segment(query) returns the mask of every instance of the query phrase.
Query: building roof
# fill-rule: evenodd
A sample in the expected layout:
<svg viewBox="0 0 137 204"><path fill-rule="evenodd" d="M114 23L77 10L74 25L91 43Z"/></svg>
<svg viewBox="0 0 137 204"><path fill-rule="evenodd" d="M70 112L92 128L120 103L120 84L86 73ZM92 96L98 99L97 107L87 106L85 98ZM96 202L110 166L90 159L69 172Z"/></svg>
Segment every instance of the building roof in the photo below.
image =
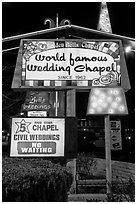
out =
<svg viewBox="0 0 137 204"><path fill-rule="evenodd" d="M8 37L2 39L2 48L3 52L14 49L18 49L20 44L20 40L23 39L48 39L65 38L69 38L73 39L77 38L84 39L116 39L121 40L123 44L128 44L129 41L132 41L133 48L135 45L135 39L133 38L128 37L114 34L100 31L88 28L75 25L63 25L65 26L61 26L53 28L46 29L28 33L23 34L14 36Z"/></svg>

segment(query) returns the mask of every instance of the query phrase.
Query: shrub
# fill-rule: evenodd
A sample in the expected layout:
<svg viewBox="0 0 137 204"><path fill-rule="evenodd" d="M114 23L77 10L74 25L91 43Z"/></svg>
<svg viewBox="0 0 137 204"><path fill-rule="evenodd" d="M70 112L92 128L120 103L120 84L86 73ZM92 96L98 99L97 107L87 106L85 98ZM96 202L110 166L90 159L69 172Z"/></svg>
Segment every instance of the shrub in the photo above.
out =
<svg viewBox="0 0 137 204"><path fill-rule="evenodd" d="M118 177L115 183L112 183L112 187L111 194L108 195L108 197L107 201L110 202L135 202L135 183L134 178L132 178L130 177L126 182L119 178Z"/></svg>
<svg viewBox="0 0 137 204"><path fill-rule="evenodd" d="M97 168L96 166L96 162L94 158L94 155L92 154L88 154L83 152L83 153L78 154L77 163L77 170L79 179L83 179L83 180L87 179L91 179L95 178L94 173L95 172Z"/></svg>
<svg viewBox="0 0 137 204"><path fill-rule="evenodd" d="M87 199L87 202L135 202L135 183L134 178L129 178L126 182L118 178L117 179L115 182L112 182L111 193L106 195L108 196L107 197L103 199L91 198L93 199Z"/></svg>
<svg viewBox="0 0 137 204"><path fill-rule="evenodd" d="M37 202L35 201L42 202L59 202L66 201L67 199L67 195L72 183L72 176L65 167L63 167L58 164L54 164L50 161L46 160L43 158L11 158L5 157L2 162L3 166L2 167L2 180L3 178L2 185L3 183L2 192L3 202L12 202L16 201L25 202Z"/></svg>

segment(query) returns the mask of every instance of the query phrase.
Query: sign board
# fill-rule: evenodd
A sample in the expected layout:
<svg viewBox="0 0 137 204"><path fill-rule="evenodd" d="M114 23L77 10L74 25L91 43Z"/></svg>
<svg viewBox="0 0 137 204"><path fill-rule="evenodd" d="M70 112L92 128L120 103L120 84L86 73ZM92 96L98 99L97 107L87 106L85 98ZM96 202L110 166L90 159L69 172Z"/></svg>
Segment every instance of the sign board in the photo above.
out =
<svg viewBox="0 0 137 204"><path fill-rule="evenodd" d="M26 93L28 94L27 95L25 101L25 102L22 106L22 110L25 111L30 111L34 110L35 112L35 110L44 111L49 111L51 109L51 105L48 100L47 95L48 94L44 91L30 91Z"/></svg>
<svg viewBox="0 0 137 204"><path fill-rule="evenodd" d="M27 112L28 116L29 117L47 117L47 112L45 111L29 111Z"/></svg>
<svg viewBox="0 0 137 204"><path fill-rule="evenodd" d="M121 122L119 121L112 121L110 122L111 126L110 134L111 136L111 149L114 150L122 150L122 146L121 135Z"/></svg>
<svg viewBox="0 0 137 204"><path fill-rule="evenodd" d="M11 145L10 156L27 157L39 157L37 156L44 157L48 157L53 156L57 157L58 156L64 156L65 136L65 119L61 118L12 118L12 124L11 141Z"/></svg>
<svg viewBox="0 0 137 204"><path fill-rule="evenodd" d="M121 50L122 43L118 40L75 40L37 40L33 39L31 40L25 39L21 41L19 55L17 61L15 75L13 82L12 88L16 87L16 86L20 78L20 88L48 88L50 89L59 87L66 88L88 88L92 86L96 87L97 86L122 86L123 80L127 79L127 73L125 70L125 75L121 65L126 63L123 60L123 54ZM122 79L121 77L125 77Z"/></svg>

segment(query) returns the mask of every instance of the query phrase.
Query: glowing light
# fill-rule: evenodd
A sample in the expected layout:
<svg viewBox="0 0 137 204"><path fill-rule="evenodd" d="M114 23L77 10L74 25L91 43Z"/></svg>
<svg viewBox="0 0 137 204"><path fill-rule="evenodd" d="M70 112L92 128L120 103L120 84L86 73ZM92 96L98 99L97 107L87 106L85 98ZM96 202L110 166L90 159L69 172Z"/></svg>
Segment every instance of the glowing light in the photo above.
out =
<svg viewBox="0 0 137 204"><path fill-rule="evenodd" d="M131 49L132 51L131 46L127 46L125 49L125 53L126 51L127 53L131 51Z"/></svg>
<svg viewBox="0 0 137 204"><path fill-rule="evenodd" d="M125 107L124 106L120 106L119 109L120 111L124 111L125 109Z"/></svg>
<svg viewBox="0 0 137 204"><path fill-rule="evenodd" d="M114 102L110 105L112 106L110 107L117 108L118 104L119 103Z"/></svg>
<svg viewBox="0 0 137 204"><path fill-rule="evenodd" d="M105 108L109 105L107 103L103 103L100 105L104 108Z"/></svg>
<svg viewBox="0 0 137 204"><path fill-rule="evenodd" d="M100 30L106 32L112 32L111 26L109 18L108 8L107 7L107 3L101 3L100 20L99 18L98 30ZM99 21L102 20L104 21Z"/></svg>
<svg viewBox="0 0 137 204"><path fill-rule="evenodd" d="M96 104L95 102L90 105L95 108L96 106L97 108L97 102Z"/></svg>
<svg viewBox="0 0 137 204"><path fill-rule="evenodd" d="M90 109L90 113L93 114L95 113L94 109Z"/></svg>
<svg viewBox="0 0 137 204"><path fill-rule="evenodd" d="M98 104L102 104L103 102L102 98L101 100L100 98L98 101Z"/></svg>
<svg viewBox="0 0 137 204"><path fill-rule="evenodd" d="M106 94L102 93L101 95L100 93L100 98L103 99L106 97Z"/></svg>
<svg viewBox="0 0 137 204"><path fill-rule="evenodd" d="M95 101L96 99L96 97L94 95L91 99L91 101Z"/></svg>
<svg viewBox="0 0 137 204"><path fill-rule="evenodd" d="M94 90L94 94L99 95L100 94L100 90L96 89Z"/></svg>
<svg viewBox="0 0 137 204"><path fill-rule="evenodd" d="M113 99L111 99L113 98L109 96L106 100L108 101L106 102L112 102Z"/></svg>
<svg viewBox="0 0 137 204"><path fill-rule="evenodd" d="M87 114L126 114L128 113L127 109L126 102L123 89L121 88L108 88L104 87L106 88L95 88L91 89L90 95L89 96L89 100Z"/></svg>
<svg viewBox="0 0 137 204"><path fill-rule="evenodd" d="M109 109L108 111L110 114L114 113L114 110L113 109Z"/></svg>
<svg viewBox="0 0 137 204"><path fill-rule="evenodd" d="M131 52L135 52L135 50L131 48L133 47L131 46L127 46L125 49L126 54L127 53Z"/></svg>
<svg viewBox="0 0 137 204"><path fill-rule="evenodd" d="M107 14L108 13L107 9L104 9L104 13Z"/></svg>
<svg viewBox="0 0 137 204"><path fill-rule="evenodd" d="M100 107L97 107L97 112L102 112L104 110Z"/></svg>
<svg viewBox="0 0 137 204"><path fill-rule="evenodd" d="M108 94L112 95L110 94L113 94L113 90L109 90L108 93Z"/></svg>
<svg viewBox="0 0 137 204"><path fill-rule="evenodd" d="M119 102L121 101L121 98L120 97L116 97L116 101Z"/></svg>
<svg viewBox="0 0 137 204"><path fill-rule="evenodd" d="M119 94L119 92L116 88L116 90L114 90L114 94L117 95Z"/></svg>

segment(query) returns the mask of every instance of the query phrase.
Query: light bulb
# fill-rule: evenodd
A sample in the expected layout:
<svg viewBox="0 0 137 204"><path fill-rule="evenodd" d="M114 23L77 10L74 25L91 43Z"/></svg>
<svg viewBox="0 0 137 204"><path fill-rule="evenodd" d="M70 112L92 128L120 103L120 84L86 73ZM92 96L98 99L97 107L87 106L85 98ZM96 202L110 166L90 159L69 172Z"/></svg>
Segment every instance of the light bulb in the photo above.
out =
<svg viewBox="0 0 137 204"><path fill-rule="evenodd" d="M100 94L100 90L99 89L95 89L94 92L95 95L99 95Z"/></svg>
<svg viewBox="0 0 137 204"><path fill-rule="evenodd" d="M114 113L114 110L113 109L109 109L108 111L110 114Z"/></svg>
<svg viewBox="0 0 137 204"><path fill-rule="evenodd" d="M116 97L116 101L119 102L121 101L121 98L120 97Z"/></svg>
<svg viewBox="0 0 137 204"><path fill-rule="evenodd" d="M100 105L104 108L108 107L107 106L107 103L103 103Z"/></svg>
<svg viewBox="0 0 137 204"><path fill-rule="evenodd" d="M125 107L124 106L120 106L119 109L120 111L124 111L125 109Z"/></svg>
<svg viewBox="0 0 137 204"><path fill-rule="evenodd" d="M103 102L102 98L101 100L100 98L98 101L98 104L102 104Z"/></svg>
<svg viewBox="0 0 137 204"><path fill-rule="evenodd" d="M96 111L97 109L97 112L102 112L102 108L101 107L97 107Z"/></svg>
<svg viewBox="0 0 137 204"><path fill-rule="evenodd" d="M104 13L107 14L107 9L106 10L105 8Z"/></svg>
<svg viewBox="0 0 137 204"><path fill-rule="evenodd" d="M95 108L96 106L97 108L97 102L96 104L95 102L90 105Z"/></svg>
<svg viewBox="0 0 137 204"><path fill-rule="evenodd" d="M95 114L95 110L94 109L90 109L89 112L93 114L94 112Z"/></svg>
<svg viewBox="0 0 137 204"><path fill-rule="evenodd" d="M103 99L106 97L106 94L102 93L101 95L100 93L100 98Z"/></svg>
<svg viewBox="0 0 137 204"><path fill-rule="evenodd" d="M106 100L106 101L110 103L112 101L112 97L109 96Z"/></svg>
<svg viewBox="0 0 137 204"><path fill-rule="evenodd" d="M94 96L92 96L90 100L92 101L96 101L96 97Z"/></svg>
<svg viewBox="0 0 137 204"><path fill-rule="evenodd" d="M109 95L112 95L113 93L112 89L111 91L110 89L108 92Z"/></svg>
<svg viewBox="0 0 137 204"><path fill-rule="evenodd" d="M125 53L126 51L127 53L131 51L131 46L127 46L125 49Z"/></svg>
<svg viewBox="0 0 137 204"><path fill-rule="evenodd" d="M114 102L111 104L111 107L116 108L118 105L118 103Z"/></svg>
<svg viewBox="0 0 137 204"><path fill-rule="evenodd" d="M119 92L116 88L116 90L114 90L114 94L117 95L119 94Z"/></svg>

